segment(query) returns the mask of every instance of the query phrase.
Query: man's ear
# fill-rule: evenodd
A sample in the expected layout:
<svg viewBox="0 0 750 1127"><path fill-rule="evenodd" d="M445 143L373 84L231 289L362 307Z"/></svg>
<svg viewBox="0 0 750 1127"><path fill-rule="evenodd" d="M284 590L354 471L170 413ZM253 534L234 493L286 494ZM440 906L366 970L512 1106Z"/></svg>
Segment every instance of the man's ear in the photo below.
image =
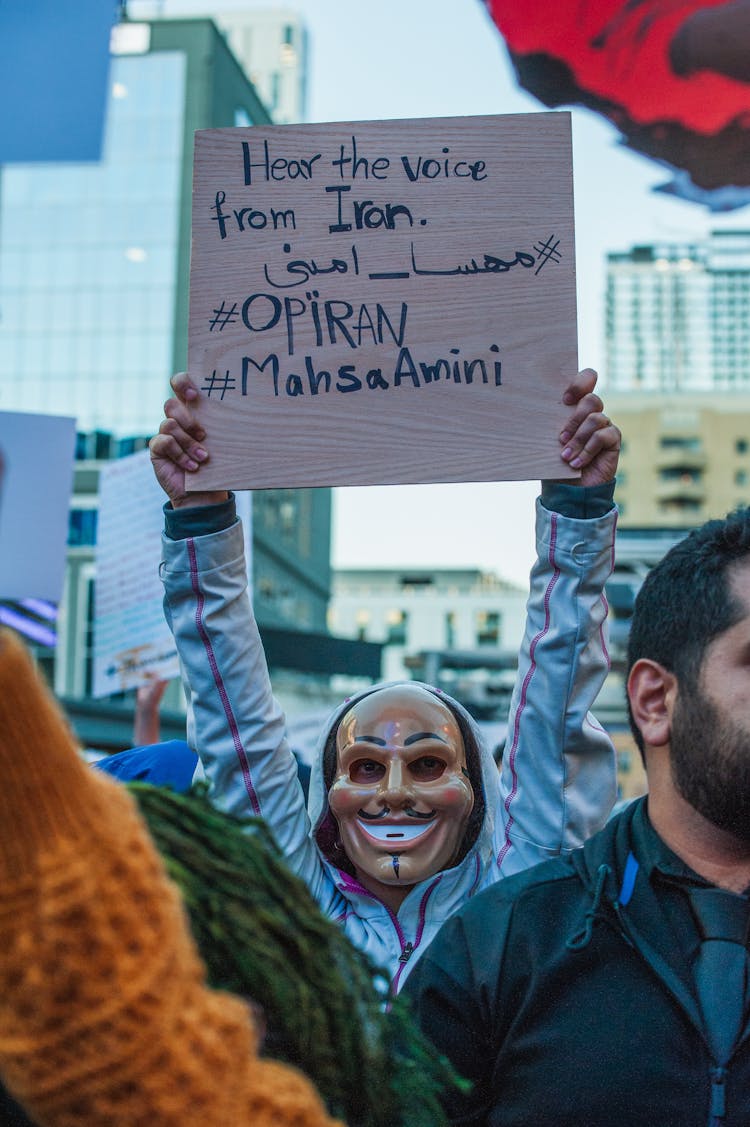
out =
<svg viewBox="0 0 750 1127"><path fill-rule="evenodd" d="M645 746L662 747L669 743L671 734L671 719L677 692L677 681L675 676L658 663L649 659L640 659L632 667L627 684L628 697L633 718L641 733Z"/></svg>

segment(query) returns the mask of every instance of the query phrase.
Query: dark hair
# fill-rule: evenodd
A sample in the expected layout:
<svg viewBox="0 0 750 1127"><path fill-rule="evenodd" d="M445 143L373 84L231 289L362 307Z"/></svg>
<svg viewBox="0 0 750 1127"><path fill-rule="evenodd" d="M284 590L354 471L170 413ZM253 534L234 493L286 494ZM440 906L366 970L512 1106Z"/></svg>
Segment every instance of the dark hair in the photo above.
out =
<svg viewBox="0 0 750 1127"><path fill-rule="evenodd" d="M474 805L467 824L457 863L467 854L477 839L484 819L485 801L481 762L481 752L466 716L456 709L445 696L426 685L420 685L445 705L455 718L463 740L469 778L474 794ZM350 861L338 843L335 822L330 811L316 831L317 844L327 858L339 868L354 875ZM329 733L324 746L322 767L325 795L329 790L336 776L337 760L336 736L341 723L348 710L342 709L336 722ZM377 686L352 702L352 706L387 686Z"/></svg>
<svg viewBox="0 0 750 1127"><path fill-rule="evenodd" d="M750 555L750 509L743 508L730 513L724 520L711 520L692 532L672 548L647 576L636 599L628 642L627 676L638 659L645 658L655 661L674 674L683 687L689 688L696 685L706 648L711 641L738 621L746 611L730 591L729 572L731 566ZM642 736L636 725L628 702L629 719L634 738L643 756L644 747Z"/></svg>

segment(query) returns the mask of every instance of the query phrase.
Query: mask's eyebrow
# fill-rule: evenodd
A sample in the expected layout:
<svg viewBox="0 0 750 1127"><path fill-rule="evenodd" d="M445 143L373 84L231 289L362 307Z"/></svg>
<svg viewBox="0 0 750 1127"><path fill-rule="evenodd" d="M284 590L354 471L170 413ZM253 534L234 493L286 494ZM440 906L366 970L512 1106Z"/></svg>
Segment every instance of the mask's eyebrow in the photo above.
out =
<svg viewBox="0 0 750 1127"><path fill-rule="evenodd" d="M386 746L386 742L384 739L370 735L356 736L352 743L359 743L361 742L373 744L380 746Z"/></svg>
<svg viewBox="0 0 750 1127"><path fill-rule="evenodd" d="M409 746L414 743L424 739L438 740L445 743L448 742L443 735L433 732L419 732L407 737L404 741L404 746Z"/></svg>

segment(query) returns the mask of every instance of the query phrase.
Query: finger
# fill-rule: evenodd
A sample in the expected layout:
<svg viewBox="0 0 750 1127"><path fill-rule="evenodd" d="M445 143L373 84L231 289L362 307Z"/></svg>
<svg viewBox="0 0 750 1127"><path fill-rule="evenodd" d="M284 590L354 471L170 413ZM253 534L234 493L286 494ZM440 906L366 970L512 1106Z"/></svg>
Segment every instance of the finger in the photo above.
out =
<svg viewBox="0 0 750 1127"><path fill-rule="evenodd" d="M566 443L574 437L582 425L593 416L600 415L603 411L603 403L600 397L591 391L583 397L578 404L575 411L567 419L559 436L561 442Z"/></svg>
<svg viewBox="0 0 750 1127"><path fill-rule="evenodd" d="M200 464L207 460L207 452L198 447L184 432L180 432L179 438L168 430L170 420L165 420L159 433L150 440L149 447L153 461L163 460L171 462L188 472L193 472L198 469Z"/></svg>
<svg viewBox="0 0 750 1127"><path fill-rule="evenodd" d="M202 425L197 419L192 409L175 396L165 401L164 410L166 418L174 421L186 434L190 435L199 442L205 439L205 430Z"/></svg>
<svg viewBox="0 0 750 1127"><path fill-rule="evenodd" d="M563 459L573 468L580 468L590 464L595 459L603 453L608 452L617 455L621 444L621 431L605 416L601 416L602 422L599 426L587 426L580 431L575 440L568 445L562 454Z"/></svg>
<svg viewBox="0 0 750 1127"><path fill-rule="evenodd" d="M181 372L171 376L170 385L180 399L187 403L195 403L200 397L198 389L188 374L189 373Z"/></svg>
<svg viewBox="0 0 750 1127"><path fill-rule="evenodd" d="M577 375L566 388L563 394L563 403L569 406L574 406L586 395L593 391L596 385L598 377L596 371L590 368L586 368L578 373Z"/></svg>
<svg viewBox="0 0 750 1127"><path fill-rule="evenodd" d="M569 463L571 467L584 469L603 456L611 455L616 457L619 451L621 438L618 428L612 425L610 427L601 429L593 434L578 454Z"/></svg>
<svg viewBox="0 0 750 1127"><path fill-rule="evenodd" d="M169 415L160 424L159 433L173 436L183 449L192 451L193 455L200 461L205 461L209 455L201 445L196 432L203 433L202 428L195 425L194 421L189 418L186 422L176 415Z"/></svg>

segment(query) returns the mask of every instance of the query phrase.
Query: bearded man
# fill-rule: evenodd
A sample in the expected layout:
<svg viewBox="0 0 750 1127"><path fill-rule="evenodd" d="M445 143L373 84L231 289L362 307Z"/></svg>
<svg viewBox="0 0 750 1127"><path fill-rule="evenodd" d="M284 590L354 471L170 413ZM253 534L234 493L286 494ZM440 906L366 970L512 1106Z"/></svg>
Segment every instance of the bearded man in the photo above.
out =
<svg viewBox="0 0 750 1127"><path fill-rule="evenodd" d="M630 805L581 849L493 887L459 912L438 934L408 983L424 1031L475 1086L470 1096L449 1102L450 1121L465 1125L587 1127L745 1127L750 1120L750 1015L748 1005L748 934L750 930L750 509L702 526L673 548L648 576L636 601L629 643L628 697L633 733L643 755L648 778L648 796Z"/></svg>

